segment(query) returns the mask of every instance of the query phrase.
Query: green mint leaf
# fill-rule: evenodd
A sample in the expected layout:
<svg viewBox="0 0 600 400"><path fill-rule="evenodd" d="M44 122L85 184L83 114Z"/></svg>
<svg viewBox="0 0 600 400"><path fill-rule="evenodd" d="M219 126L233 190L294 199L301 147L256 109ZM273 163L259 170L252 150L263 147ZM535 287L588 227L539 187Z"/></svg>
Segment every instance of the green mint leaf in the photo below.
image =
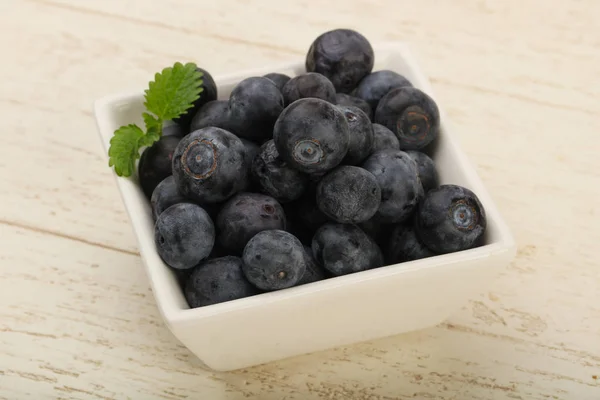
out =
<svg viewBox="0 0 600 400"><path fill-rule="evenodd" d="M135 167L135 161L140 157L139 152L141 139L144 138L144 132L136 125L132 124L120 127L114 134L110 141L110 147L108 152L109 158L109 167L114 166L117 175L127 177L131 176Z"/></svg>
<svg viewBox="0 0 600 400"><path fill-rule="evenodd" d="M148 113L143 113L143 118L145 123L146 129L146 136L140 139L140 146L151 146L155 142L159 140L162 135L162 128L163 122L159 119L152 115Z"/></svg>
<svg viewBox="0 0 600 400"><path fill-rule="evenodd" d="M147 90L145 90L145 106L147 110L157 116L161 121L171 120L178 117L186 112L201 95L203 82L202 77L203 74L199 71L194 63L183 64L178 62L173 65L175 66L163 69L161 73L156 73L154 81L150 82Z"/></svg>

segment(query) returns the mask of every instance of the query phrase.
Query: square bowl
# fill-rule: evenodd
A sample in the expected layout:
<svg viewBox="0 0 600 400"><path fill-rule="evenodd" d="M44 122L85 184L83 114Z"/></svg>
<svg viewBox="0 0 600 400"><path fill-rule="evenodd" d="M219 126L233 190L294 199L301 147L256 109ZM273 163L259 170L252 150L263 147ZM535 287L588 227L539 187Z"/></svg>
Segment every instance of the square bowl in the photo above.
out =
<svg viewBox="0 0 600 400"><path fill-rule="evenodd" d="M474 169L461 149L439 102L441 118L440 135L431 156L436 161L441 183L463 185L476 193L486 210L488 221L484 245L473 249L379 268L316 282L309 284L190 310L174 273L160 258L155 248L153 220L149 203L139 187L136 176L128 178L115 177L137 239L140 251L160 313L171 332L209 368L221 371L235 370L294 356L431 327L445 320L472 296L484 290L499 269L505 267L515 255L516 248L512 235ZM141 91L114 95L95 101L95 114L100 135L106 153L113 133L120 126L131 123L142 124L143 95ZM435 98L428 80L418 66L407 45L400 43L382 43L374 47L376 60L374 70L389 69L402 74L418 88ZM296 63L281 65L268 65L262 68L215 78L220 99L227 99L235 85L246 77L261 76L270 72L279 72L294 76L305 72L303 59Z"/></svg>

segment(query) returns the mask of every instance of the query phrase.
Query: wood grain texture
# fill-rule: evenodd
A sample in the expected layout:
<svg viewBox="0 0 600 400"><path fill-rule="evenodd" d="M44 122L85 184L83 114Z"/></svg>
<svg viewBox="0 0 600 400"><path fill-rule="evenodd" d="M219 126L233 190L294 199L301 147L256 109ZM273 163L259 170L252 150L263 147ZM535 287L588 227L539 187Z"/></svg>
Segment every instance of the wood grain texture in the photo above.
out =
<svg viewBox="0 0 600 400"><path fill-rule="evenodd" d="M216 2L188 0L137 1L107 0L4 0L0 2L0 46L3 50L0 87L2 143L0 158L0 399L320 399L600 399L600 259L598 255L600 186L597 155L600 148L600 32L597 27L600 5L596 0L562 1L549 6L542 0L469 1L342 0L297 2L228 0ZM216 75L266 63L302 58L311 41L323 31L340 26L354 27L372 39L409 41L428 75L462 142L520 244L516 262L444 324L428 330L309 355L232 373L211 373L171 336L158 315L137 251L135 240L96 133L90 106L95 98L121 90L142 89L153 72L177 60L192 59Z"/></svg>

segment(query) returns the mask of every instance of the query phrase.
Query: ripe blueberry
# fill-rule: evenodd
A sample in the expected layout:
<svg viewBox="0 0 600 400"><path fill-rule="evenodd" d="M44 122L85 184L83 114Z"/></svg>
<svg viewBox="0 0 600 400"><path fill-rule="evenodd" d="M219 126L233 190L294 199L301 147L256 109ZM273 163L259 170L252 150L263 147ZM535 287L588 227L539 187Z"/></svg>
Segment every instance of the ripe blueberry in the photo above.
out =
<svg viewBox="0 0 600 400"><path fill-rule="evenodd" d="M323 100L314 98L307 98L298 100L286 108L277 119L274 130L274 142L280 156L292 167L302 172L309 173L320 173L328 171L339 164L347 154L349 141L349 127L343 112L336 106Z"/></svg>
<svg viewBox="0 0 600 400"><path fill-rule="evenodd" d="M304 192L308 184L308 177L301 172L294 169L289 165L280 157L273 140L269 140L261 146L259 154L254 157L252 164L252 174L254 178L258 183L263 191L283 203L298 199Z"/></svg>
<svg viewBox="0 0 600 400"><path fill-rule="evenodd" d="M247 169L244 144L235 135L223 129L214 127L208 127L190 133L181 140L173 155L173 175L178 188L181 194L200 203L215 203L222 202L243 189L247 184Z"/></svg>
<svg viewBox="0 0 600 400"><path fill-rule="evenodd" d="M260 150L260 146L254 142L251 141L243 138L239 138L242 143L243 143L245 150L245 156L246 164L249 168L251 166L253 161L257 154L259 154Z"/></svg>
<svg viewBox="0 0 600 400"><path fill-rule="evenodd" d="M242 271L242 260L238 257L230 256L226 256L206 261L194 268L190 276L187 280L184 291L187 302L191 308L201 307L226 302L255 295L259 292L245 277Z"/></svg>
<svg viewBox="0 0 600 400"><path fill-rule="evenodd" d="M243 80L235 86L231 94L229 101L231 131L237 135L260 143L270 139L273 133L273 127L278 117L283 110L284 106L283 96L273 81L269 79L261 77L251 77Z"/></svg>
<svg viewBox="0 0 600 400"><path fill-rule="evenodd" d="M399 224L394 227L387 241L387 246L385 246L385 259L387 264L395 264L435 256L436 254L424 245L417 236L412 224Z"/></svg>
<svg viewBox="0 0 600 400"><path fill-rule="evenodd" d="M343 161L344 164L351 165L357 165L363 161L371 154L373 143L373 126L366 113L354 106L338 106L343 113L349 125L349 142L347 154Z"/></svg>
<svg viewBox="0 0 600 400"><path fill-rule="evenodd" d="M310 47L306 59L306 71L311 72L316 72L324 75L331 80L337 92L344 93L350 93L360 81L364 77L372 71L374 63L374 52L370 42L361 34L351 29L336 29L324 33L317 37Z"/></svg>
<svg viewBox="0 0 600 400"><path fill-rule="evenodd" d="M384 126L379 124L374 123L373 125L374 137L372 150L372 154L377 152L383 150L391 149L400 150L399 142L394 133Z"/></svg>
<svg viewBox="0 0 600 400"><path fill-rule="evenodd" d="M317 230L312 242L312 246L313 254L318 263L333 275L338 276L367 270L383 266L383 257L380 249L373 239L371 238L355 225L334 223L327 223Z"/></svg>
<svg viewBox="0 0 600 400"><path fill-rule="evenodd" d="M162 137L167 136L175 136L180 138L184 137L188 132L189 134L188 128L185 128L178 124L172 121L166 121L163 123L162 132Z"/></svg>
<svg viewBox="0 0 600 400"><path fill-rule="evenodd" d="M205 70L201 68L196 69L203 74L203 82L202 86L203 90L200 94L200 97L194 102L192 107L174 121L179 124L182 128L188 132L190 132L190 123L198 111L208 102L216 100L218 92L216 84L212 76Z"/></svg>
<svg viewBox="0 0 600 400"><path fill-rule="evenodd" d="M375 112L375 122L385 126L396 134L402 150L420 150L436 139L439 135L440 119L438 107L432 98L417 88L406 86L393 89L382 98Z"/></svg>
<svg viewBox="0 0 600 400"><path fill-rule="evenodd" d="M278 73L271 73L264 75L264 79L265 78L269 79L274 82L278 89L281 91L286 83L291 79L290 77L284 74Z"/></svg>
<svg viewBox="0 0 600 400"><path fill-rule="evenodd" d="M330 80L321 74L310 72L290 79L281 90L284 100L286 106L301 98L318 98L329 102L335 105L336 99L336 92L334 87Z"/></svg>
<svg viewBox="0 0 600 400"><path fill-rule="evenodd" d="M230 131L232 131L233 124L231 123L232 119L230 114L229 103L227 100L215 100L205 104L195 115L191 121L190 132L209 127L218 127Z"/></svg>
<svg viewBox="0 0 600 400"><path fill-rule="evenodd" d="M369 220L378 210L381 199L381 191L374 175L364 169L353 166L339 166L324 176L317 186L316 202L320 210L334 221L342 223L357 223Z"/></svg>
<svg viewBox="0 0 600 400"><path fill-rule="evenodd" d="M306 265L306 270L302 278L297 285L301 285L311 283L325 279L327 276L325 270L316 262L312 253L312 249L308 246L304 246L304 253Z"/></svg>
<svg viewBox="0 0 600 400"><path fill-rule="evenodd" d="M421 241L431 250L438 253L449 253L469 249L476 246L485 233L487 222L484 208L476 195L470 190L464 187L456 185L443 185L429 191L420 205L416 214L416 232Z"/></svg>
<svg viewBox="0 0 600 400"><path fill-rule="evenodd" d="M211 253L215 239L215 230L213 222L204 209L197 205L189 203L179 203L168 208L160 214L155 224L155 242L158 253L165 263L176 269L186 269L194 267Z"/></svg>
<svg viewBox="0 0 600 400"><path fill-rule="evenodd" d="M256 234L264 230L271 230L273 229L286 230L286 219L284 211L280 204L273 198L266 195L255 193L238 193L228 200L224 205L218 215L216 222L219 243L228 251L232 254L241 254L248 241Z"/></svg>
<svg viewBox="0 0 600 400"><path fill-rule="evenodd" d="M359 108L369 117L369 121L373 119L373 111L367 102L361 99L347 94L341 93L336 93L336 104L340 106L353 106Z"/></svg>
<svg viewBox="0 0 600 400"><path fill-rule="evenodd" d="M258 233L248 242L243 252L243 271L248 280L259 289L267 291L278 290L291 287L299 283L305 273L306 265L304 249L300 241L290 233L280 230L267 230Z"/></svg>
<svg viewBox="0 0 600 400"><path fill-rule="evenodd" d="M434 161L430 157L424 153L419 151L412 151L405 151L416 163L418 172L424 191L427 192L432 189L436 188L439 184L439 180L438 175Z"/></svg>
<svg viewBox="0 0 600 400"><path fill-rule="evenodd" d="M173 173L171 167L173 154L180 140L179 136L163 136L151 146L145 149L142 154L138 166L138 176L141 187L146 197L150 199L153 192L160 182Z"/></svg>
<svg viewBox="0 0 600 400"><path fill-rule="evenodd" d="M179 193L173 176L171 175L163 180L155 189L151 197L151 205L153 220L155 221L161 213L172 205L185 202L190 202L184 196Z"/></svg>
<svg viewBox="0 0 600 400"><path fill-rule="evenodd" d="M410 217L421 199L423 195L423 189L419 179L416 164L406 153L398 150L383 150L372 155L366 160L362 167L374 175L381 189L381 203L376 215L377 218L388 223L398 223L403 221Z"/></svg>
<svg viewBox="0 0 600 400"><path fill-rule="evenodd" d="M413 85L403 76L393 71L387 70L380 70L372 73L364 77L358 85L355 95L367 102L374 111L375 111L381 98L389 92L389 91L398 87L409 86Z"/></svg>
<svg viewBox="0 0 600 400"><path fill-rule="evenodd" d="M303 243L311 243L315 231L326 222L330 221L328 217L318 208L316 201L316 185L311 183L307 188L306 192L298 199L292 202L283 205L288 218L288 222L292 222L290 232L294 233Z"/></svg>

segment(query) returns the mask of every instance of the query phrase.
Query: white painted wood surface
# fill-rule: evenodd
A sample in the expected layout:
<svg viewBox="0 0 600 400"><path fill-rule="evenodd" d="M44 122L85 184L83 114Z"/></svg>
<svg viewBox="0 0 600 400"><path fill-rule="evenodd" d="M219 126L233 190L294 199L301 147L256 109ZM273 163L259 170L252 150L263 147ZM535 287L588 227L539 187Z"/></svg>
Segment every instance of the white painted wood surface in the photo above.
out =
<svg viewBox="0 0 600 400"><path fill-rule="evenodd" d="M0 0L0 115L0 399L360 399L600 399L600 268L599 243L600 165L600 2L593 0L549 2L539 0L468 1L332 0L322 3L314 1L80 0ZM269 62L302 58L311 41L321 32L339 26L355 27L374 41L396 39L410 42L432 81L436 94L453 120L463 144L515 234L520 249L516 261L485 291L473 298L446 323L428 330L300 357L233 373L212 373L202 368L190 353L174 340L160 319L138 256L134 237L96 133L90 105L95 98L118 91L144 88L151 74L176 60L192 59L216 75Z"/></svg>

